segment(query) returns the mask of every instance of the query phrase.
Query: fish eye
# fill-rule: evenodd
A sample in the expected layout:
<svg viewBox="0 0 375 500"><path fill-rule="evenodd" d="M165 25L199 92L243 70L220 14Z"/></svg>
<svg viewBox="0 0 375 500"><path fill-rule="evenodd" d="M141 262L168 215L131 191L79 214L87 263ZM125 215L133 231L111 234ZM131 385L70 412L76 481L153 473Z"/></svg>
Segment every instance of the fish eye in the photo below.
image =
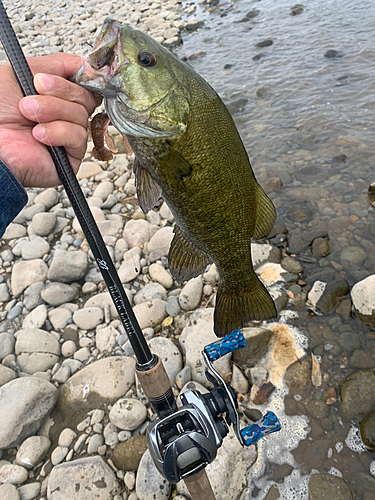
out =
<svg viewBox="0 0 375 500"><path fill-rule="evenodd" d="M145 67L151 67L155 65L156 64L156 60L154 55L151 53L147 51L143 51L138 54L138 60L141 65Z"/></svg>

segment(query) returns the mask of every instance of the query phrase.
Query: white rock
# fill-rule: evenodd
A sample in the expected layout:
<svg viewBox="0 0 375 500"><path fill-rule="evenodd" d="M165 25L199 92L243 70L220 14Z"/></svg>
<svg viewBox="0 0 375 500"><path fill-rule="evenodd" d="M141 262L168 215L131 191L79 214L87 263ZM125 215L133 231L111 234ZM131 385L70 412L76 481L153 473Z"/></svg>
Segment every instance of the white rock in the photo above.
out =
<svg viewBox="0 0 375 500"><path fill-rule="evenodd" d="M87 451L89 454L93 454L98 452L98 448L103 445L104 441L104 439L102 435L98 434L94 434L90 439L88 446Z"/></svg>
<svg viewBox="0 0 375 500"><path fill-rule="evenodd" d="M57 221L57 217L54 213L46 212L41 212L43 213L38 213L34 215L31 226L33 233L39 236L47 236L52 233Z"/></svg>
<svg viewBox="0 0 375 500"><path fill-rule="evenodd" d="M162 361L172 385L175 383L176 376L181 370L183 365L182 360L181 354L179 350L172 341L166 338L160 337L155 337L149 341L149 345L152 353L157 354Z"/></svg>
<svg viewBox="0 0 375 500"><path fill-rule="evenodd" d="M102 422L102 421L104 417L105 413L103 410L99 409L95 409L92 414L91 418L90 425L94 425L94 424Z"/></svg>
<svg viewBox="0 0 375 500"><path fill-rule="evenodd" d="M171 275L161 264L154 263L152 264L151 264L149 268L149 272L151 279L159 283L164 287L168 289L172 287L173 283L173 279Z"/></svg>
<svg viewBox="0 0 375 500"><path fill-rule="evenodd" d="M360 318L371 323L375 323L375 294L374 290L375 284L375 274L369 276L363 280L359 282L354 285L351 291L351 298L353 303L354 309L355 314L358 313L364 317Z"/></svg>
<svg viewBox="0 0 375 500"><path fill-rule="evenodd" d="M166 249L167 252L169 248L174 235L173 234L173 229L170 225L160 229L153 235L148 244L148 249L149 253L161 249Z"/></svg>
<svg viewBox="0 0 375 500"><path fill-rule="evenodd" d="M11 333L3 332L4 333L0 333L0 361L1 361L6 357L14 352L15 341L15 337Z"/></svg>
<svg viewBox="0 0 375 500"><path fill-rule="evenodd" d="M117 338L119 334L117 330L112 326L110 325L106 327L98 329L96 333L96 345L100 352L104 352L106 351L110 352L116 344Z"/></svg>
<svg viewBox="0 0 375 500"><path fill-rule="evenodd" d="M34 468L43 459L47 452L50 447L51 443L47 437L41 436L32 436L23 441L17 452L16 459L16 463L28 469Z"/></svg>
<svg viewBox="0 0 375 500"><path fill-rule="evenodd" d="M146 302L153 299L160 299L166 301L167 299L167 292L165 288L161 284L157 283L147 283L134 297L134 303L139 304L143 302Z"/></svg>
<svg viewBox="0 0 375 500"><path fill-rule="evenodd" d="M102 172L102 168L101 167L98 163L89 161L85 161L81 163L81 165L77 174L78 179L90 178L91 177L96 175L97 173Z"/></svg>
<svg viewBox="0 0 375 500"><path fill-rule="evenodd" d="M17 357L17 361L21 369L27 373L32 374L36 372L44 371L53 366L58 360L60 353L60 345L55 336L50 333L40 329L32 328L34 329L20 330L17 335L15 350Z"/></svg>
<svg viewBox="0 0 375 500"><path fill-rule="evenodd" d="M64 342L61 347L61 354L65 357L71 357L76 352L77 348L77 347L74 341L70 340L68 340Z"/></svg>
<svg viewBox="0 0 375 500"><path fill-rule="evenodd" d="M0 387L4 385L12 380L16 378L16 374L13 370L2 364L0 364Z"/></svg>
<svg viewBox="0 0 375 500"><path fill-rule="evenodd" d="M36 498L39 494L41 490L41 484L38 482L32 482L34 483L29 483L19 487L18 491L20 495L20 500L32 500Z"/></svg>
<svg viewBox="0 0 375 500"><path fill-rule="evenodd" d="M159 211L159 213L162 219L166 219L168 222L172 222L174 219L174 217L168 206L164 201Z"/></svg>
<svg viewBox="0 0 375 500"><path fill-rule="evenodd" d="M127 222L124 229L123 236L130 248L139 247L145 243L149 241L150 235L150 224L146 220L141 219L137 220L131 220Z"/></svg>
<svg viewBox="0 0 375 500"><path fill-rule="evenodd" d="M128 250L128 245L124 238L119 238L116 243L115 246L115 261L117 262L121 262L123 258L125 252Z"/></svg>
<svg viewBox="0 0 375 500"><path fill-rule="evenodd" d="M113 406L109 414L110 421L117 427L124 430L132 431L138 428L145 420L147 416L147 409L145 405L136 399L126 398L118 400Z"/></svg>
<svg viewBox="0 0 375 500"><path fill-rule="evenodd" d="M57 500L78 499L77 492L79 490L79 500L110 499L120 491L115 475L111 469L101 457L94 456L86 458L75 460L61 464L53 468L49 477L47 495L48 500Z"/></svg>
<svg viewBox="0 0 375 500"><path fill-rule="evenodd" d="M24 260L29 260L41 258L50 251L50 246L46 240L39 236L36 236L30 241L25 242L22 246L21 255Z"/></svg>
<svg viewBox="0 0 375 500"><path fill-rule="evenodd" d="M2 237L3 240L9 240L13 239L20 238L26 235L26 228L20 224L10 223L6 229Z"/></svg>
<svg viewBox="0 0 375 500"><path fill-rule="evenodd" d="M98 325L102 323L104 315L103 310L99 307L90 307L86 308L80 309L73 314L73 321L80 329L87 330L95 328Z"/></svg>
<svg viewBox="0 0 375 500"><path fill-rule="evenodd" d="M162 300L158 299L153 299L150 301L144 302L135 306L134 306L133 310L142 329L149 327L153 327L160 323L166 316L166 302Z"/></svg>
<svg viewBox="0 0 375 500"><path fill-rule="evenodd" d="M20 500L20 497L18 492L16 488L13 484L9 483L5 483L5 484L0 485L0 498L4 499L5 500Z"/></svg>
<svg viewBox="0 0 375 500"><path fill-rule="evenodd" d="M47 307L43 304L41 304L25 317L22 324L22 328L24 329L41 328L44 324L47 318Z"/></svg>
<svg viewBox="0 0 375 500"><path fill-rule="evenodd" d="M88 260L87 255L83 250L71 251L60 250L55 252L48 273L48 278L52 281L59 281L63 283L68 283L80 280L86 273L88 269Z"/></svg>
<svg viewBox="0 0 375 500"><path fill-rule="evenodd" d="M112 356L92 363L82 369L73 375L60 389L60 397L66 406L74 405L75 401L89 400L92 396L96 402L98 398L106 399L113 402L124 395L134 383L135 377L134 369L136 361L132 358L123 356Z"/></svg>
<svg viewBox="0 0 375 500"><path fill-rule="evenodd" d="M235 389L236 392L240 394L246 394L248 390L249 386L249 383L247 379L236 365L233 365L232 372L232 379L230 384L233 389Z"/></svg>
<svg viewBox="0 0 375 500"><path fill-rule="evenodd" d="M65 383L71 375L71 371L69 365L65 364L63 364L58 370L57 372L53 374L52 379L52 381L57 382L61 384Z"/></svg>
<svg viewBox="0 0 375 500"><path fill-rule="evenodd" d="M95 206L91 206L90 209L93 216L96 222L103 221L105 220L105 215L104 213L99 207ZM72 224L73 229L78 233L79 232L83 232L77 218L75 217Z"/></svg>
<svg viewBox="0 0 375 500"><path fill-rule="evenodd" d="M270 255L272 250L272 246L267 244L261 244L252 242L251 245L251 252L252 260L254 268L258 267L261 264L267 261Z"/></svg>
<svg viewBox="0 0 375 500"><path fill-rule="evenodd" d="M44 189L41 193L36 196L34 200L34 204L42 204L45 206L45 210L47 211L59 202L59 194L57 190L53 188L46 188L48 189Z"/></svg>
<svg viewBox="0 0 375 500"><path fill-rule="evenodd" d="M0 483L10 483L14 485L18 485L23 483L27 480L28 476L27 470L23 467L18 465L10 464L8 465L4 465L0 470Z"/></svg>
<svg viewBox="0 0 375 500"><path fill-rule="evenodd" d="M9 289L7 284L5 283L1 283L0 286L0 302L7 302L9 301L11 297L9 293Z"/></svg>
<svg viewBox="0 0 375 500"><path fill-rule="evenodd" d="M20 261L16 262L12 268L11 287L13 296L18 297L26 288L35 283L40 282L46 282L48 271L48 267L44 261L40 259L34 259L36 260Z"/></svg>
<svg viewBox="0 0 375 500"><path fill-rule="evenodd" d="M58 445L60 446L69 448L71 445L73 441L77 436L77 435L74 430L73 430L69 428L64 428L61 432L58 439Z"/></svg>
<svg viewBox="0 0 375 500"><path fill-rule="evenodd" d="M94 197L100 197L104 202L113 191L114 187L113 183L108 181L103 181L105 182L101 182L95 190L93 194Z"/></svg>
<svg viewBox="0 0 375 500"><path fill-rule="evenodd" d="M67 455L69 450L68 447L57 446L53 451L51 455L51 462L53 465L57 465L61 463L65 458Z"/></svg>
<svg viewBox="0 0 375 500"><path fill-rule="evenodd" d="M190 279L187 284L183 288L178 299L181 309L188 311L195 309L199 304L201 300L202 295L203 285L202 277L198 275L198 277Z"/></svg>
<svg viewBox="0 0 375 500"><path fill-rule="evenodd" d="M137 277L141 271L140 260L138 253L134 253L133 257L125 260L125 253L124 257L124 261L118 271L119 276L122 283L126 283L131 281Z"/></svg>
<svg viewBox="0 0 375 500"><path fill-rule="evenodd" d="M127 471L125 474L124 478L124 482L127 487L130 491L134 489L135 483L135 473L132 471Z"/></svg>
<svg viewBox="0 0 375 500"><path fill-rule="evenodd" d="M308 294L308 304L313 307L315 308L319 300L323 294L326 287L327 283L320 281L315 281L312 288Z"/></svg>
<svg viewBox="0 0 375 500"><path fill-rule="evenodd" d="M202 356L202 352L205 345L217 340L217 338L213 330L213 318L214 308L207 308L205 309L199 309L190 316L188 321L179 338L179 341L185 355L185 364L191 367L192 375L192 379L209 388L212 388L205 375L205 365ZM226 379L231 375L230 361L231 353L214 362L214 368Z"/></svg>
<svg viewBox="0 0 375 500"><path fill-rule="evenodd" d="M41 296L43 300L52 306L58 306L67 302L71 302L78 297L78 288L64 283L52 282L47 284L41 292Z"/></svg>
<svg viewBox="0 0 375 500"><path fill-rule="evenodd" d="M123 227L123 218L120 216L115 214L111 214L106 217L106 220L98 222L98 226L101 233L103 237L113 236L116 237L121 231Z"/></svg>
<svg viewBox="0 0 375 500"><path fill-rule="evenodd" d="M67 309L62 307L51 310L48 314L48 317L54 329L55 330L59 330L63 329L71 322L72 316L71 312Z"/></svg>
<svg viewBox="0 0 375 500"><path fill-rule="evenodd" d="M168 500L171 490L171 486L163 476L158 471L152 459L148 450L146 450L141 459L137 473L136 480L136 490L138 497L144 500Z"/></svg>
<svg viewBox="0 0 375 500"><path fill-rule="evenodd" d="M219 280L219 274L218 272L215 264L211 264L207 272L204 273L203 276L204 281L209 284L213 284Z"/></svg>

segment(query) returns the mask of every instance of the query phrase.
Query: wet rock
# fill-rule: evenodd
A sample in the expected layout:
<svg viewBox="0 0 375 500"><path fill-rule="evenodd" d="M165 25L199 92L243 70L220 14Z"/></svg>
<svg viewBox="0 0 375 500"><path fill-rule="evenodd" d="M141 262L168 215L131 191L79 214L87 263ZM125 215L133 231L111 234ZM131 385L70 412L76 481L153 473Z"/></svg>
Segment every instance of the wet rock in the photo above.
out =
<svg viewBox="0 0 375 500"><path fill-rule="evenodd" d="M375 478L365 473L360 472L355 474L354 474L353 478L356 484L360 485L361 486L361 490L365 492L374 493L375 489Z"/></svg>
<svg viewBox="0 0 375 500"><path fill-rule="evenodd" d="M350 486L342 478L326 473L318 473L311 476L308 482L308 500L325 500L329 498L331 500L353 500L353 495Z"/></svg>
<svg viewBox="0 0 375 500"><path fill-rule="evenodd" d="M185 29L189 31L195 31L202 27L204 23L203 21L199 21L197 18L193 17L189 19L185 25Z"/></svg>
<svg viewBox="0 0 375 500"><path fill-rule="evenodd" d="M152 299L152 300L136 305L133 309L141 328L142 329L150 327L154 327L162 322L162 321L166 316L166 302L162 300L158 299Z"/></svg>
<svg viewBox="0 0 375 500"><path fill-rule="evenodd" d="M362 321L371 323L375 325L375 274L370 276L359 282L354 285L351 291L351 298L353 303L354 315Z"/></svg>
<svg viewBox="0 0 375 500"><path fill-rule="evenodd" d="M339 51L332 49L330 49L325 52L324 57L329 58L343 57L343 53Z"/></svg>
<svg viewBox="0 0 375 500"><path fill-rule="evenodd" d="M185 365L190 366L192 374L192 379L206 387L212 388L205 375L205 366L201 355L204 346L218 339L213 331L213 308L199 309L190 316L188 321L179 338L180 344L184 352L186 358ZM226 379L231 373L229 361L230 355L227 355L214 362L215 369Z"/></svg>
<svg viewBox="0 0 375 500"><path fill-rule="evenodd" d="M54 282L47 284L41 292L41 296L43 300L52 306L58 306L65 303L74 301L78 296L78 288L64 283Z"/></svg>
<svg viewBox="0 0 375 500"><path fill-rule="evenodd" d="M363 369L367 369L374 368L375 366L375 360L374 360L372 355L365 351L360 349L356 349L351 356L349 360L349 366L352 368Z"/></svg>
<svg viewBox="0 0 375 500"><path fill-rule="evenodd" d="M297 389L306 387L310 383L311 379L312 362L310 355L306 355L292 363L286 370L284 380L287 385L292 388L297 388Z"/></svg>
<svg viewBox="0 0 375 500"><path fill-rule="evenodd" d="M115 356L113 357L104 358L85 367L71 377L60 389L59 404L59 408L64 409L70 409L82 401L86 403L88 407L97 408L97 397L112 403L125 394L134 382L135 378L134 372L135 362L133 358L122 356ZM97 377L100 372L101 376Z"/></svg>
<svg viewBox="0 0 375 500"><path fill-rule="evenodd" d="M229 112L233 115L243 110L248 101L249 100L245 98L241 98L227 103L226 106Z"/></svg>
<svg viewBox="0 0 375 500"><path fill-rule="evenodd" d="M120 491L120 487L112 470L100 456L84 458L60 464L52 469L48 481L48 487L47 494L48 500L65 500L69 498L77 500L107 499L111 498Z"/></svg>
<svg viewBox="0 0 375 500"><path fill-rule="evenodd" d="M126 471L130 471L137 470L141 459L144 453L147 449L147 444L145 435L138 435L129 438L126 442L120 443L114 448L112 458L114 464L118 469Z"/></svg>
<svg viewBox="0 0 375 500"><path fill-rule="evenodd" d="M109 416L110 421L119 428L125 430L133 431L139 427L143 423L146 418L147 414L147 410L145 405L141 402L136 399L124 398L120 399L115 403L110 411Z"/></svg>
<svg viewBox="0 0 375 500"><path fill-rule="evenodd" d="M303 12L304 8L302 4L297 4L292 7L291 8L290 15L293 16L299 15Z"/></svg>
<svg viewBox="0 0 375 500"><path fill-rule="evenodd" d="M48 273L48 278L52 281L58 281L64 283L69 283L77 281L84 277L88 269L88 260L87 255L83 250L71 251L60 250L55 252Z"/></svg>
<svg viewBox="0 0 375 500"><path fill-rule="evenodd" d="M156 468L148 450L147 450L141 459L137 473L136 482L136 490L138 497L144 500L167 500L169 497L171 489L171 485L167 481L159 472Z"/></svg>
<svg viewBox="0 0 375 500"><path fill-rule="evenodd" d="M246 346L233 352L232 355L235 363L242 367L251 367L256 366L261 359L265 356L268 351L271 339L273 338L273 331L256 327L246 327L241 330L246 341Z"/></svg>
<svg viewBox="0 0 375 500"><path fill-rule="evenodd" d="M231 426L229 433L223 441L223 445L219 448L217 456L213 462L206 467L207 474L216 498L224 499L228 498L228 491L231 499L240 498L243 490L246 486L247 481L246 474L247 470L252 467L257 458L257 454L256 447L243 448L240 446ZM177 486L177 491L182 494L186 494L187 490L182 480Z"/></svg>
<svg viewBox="0 0 375 500"><path fill-rule="evenodd" d="M281 498L280 495L280 493L276 485L272 485L267 494L264 500L277 500Z"/></svg>
<svg viewBox="0 0 375 500"><path fill-rule="evenodd" d="M316 257L323 257L329 254L330 252L330 246L328 242L325 238L318 238L313 241L311 250L313 255Z"/></svg>
<svg viewBox="0 0 375 500"><path fill-rule="evenodd" d="M360 343L359 339L358 334L351 332L343 332L338 336L337 341L343 350L351 352L360 347Z"/></svg>
<svg viewBox="0 0 375 500"><path fill-rule="evenodd" d="M303 268L301 264L292 258L288 256L287 256L282 259L281 263L280 263L283 268L284 269L290 273L298 275L302 272L303 272Z"/></svg>
<svg viewBox="0 0 375 500"><path fill-rule="evenodd" d="M273 40L269 39L267 39L265 40L260 42L256 44L256 47L261 48L271 46L273 44Z"/></svg>
<svg viewBox="0 0 375 500"><path fill-rule="evenodd" d="M340 387L341 414L349 420L359 421L375 407L375 373L369 370L360 370L350 374L341 382Z"/></svg>
<svg viewBox="0 0 375 500"><path fill-rule="evenodd" d="M149 341L149 345L152 352L153 353L159 356L163 363L167 373L172 385L175 383L176 376L181 370L183 366L181 354L179 350L172 341L166 338L160 337L155 337Z"/></svg>
<svg viewBox="0 0 375 500"><path fill-rule="evenodd" d="M329 408L327 404L323 401L319 400L308 400L306 408L308 413L315 419L320 421L327 417L329 413Z"/></svg>
<svg viewBox="0 0 375 500"><path fill-rule="evenodd" d="M252 19L257 16L259 15L260 11L256 9L254 9L246 13L246 17L250 19Z"/></svg>
<svg viewBox="0 0 375 500"><path fill-rule="evenodd" d="M339 303L336 310L336 313L340 315L345 319L349 319L351 317L352 305L351 300L349 299L345 299Z"/></svg>
<svg viewBox="0 0 375 500"><path fill-rule="evenodd" d="M47 278L48 268L46 264L43 260L39 259L35 259L33 260L23 261L19 261L15 263L12 269L11 284L12 294L17 297L28 287L33 284L39 282L45 282Z"/></svg>
<svg viewBox="0 0 375 500"><path fill-rule="evenodd" d="M307 222L311 220L313 216L312 210L305 204L295 204L297 205L293 205L288 209L287 214L290 220L297 222Z"/></svg>
<svg viewBox="0 0 375 500"><path fill-rule="evenodd" d="M278 192L282 190L283 184L281 180L277 177L272 177L267 181L266 186L266 192ZM262 89L258 89L257 94L258 97L262 97L263 92L258 92Z"/></svg>
<svg viewBox="0 0 375 500"><path fill-rule="evenodd" d="M356 264L362 264L367 258L366 252L361 248L356 246L351 246L344 248L341 252L340 257L341 261L347 260L351 263Z"/></svg>
<svg viewBox="0 0 375 500"><path fill-rule="evenodd" d="M12 448L19 445L28 437L36 432L42 424L44 418L47 416L54 406L57 398L57 389L51 384L45 380L39 377L29 377L16 379L9 382L0 388L1 395L0 404L0 449Z"/></svg>
<svg viewBox="0 0 375 500"><path fill-rule="evenodd" d="M317 238L325 238L328 236L326 231L319 230L315 230L296 235L292 235L289 240L288 244L288 248L291 253L300 253L305 249Z"/></svg>
<svg viewBox="0 0 375 500"><path fill-rule="evenodd" d="M348 284L345 280L336 280L326 283L320 281L316 281L308 295L309 304L311 305L323 314L328 314L335 307L337 298L345 296L349 292L350 288Z"/></svg>
<svg viewBox="0 0 375 500"><path fill-rule="evenodd" d="M365 416L361 422L360 426L360 430L361 436L363 442L371 451L375 451L375 408Z"/></svg>

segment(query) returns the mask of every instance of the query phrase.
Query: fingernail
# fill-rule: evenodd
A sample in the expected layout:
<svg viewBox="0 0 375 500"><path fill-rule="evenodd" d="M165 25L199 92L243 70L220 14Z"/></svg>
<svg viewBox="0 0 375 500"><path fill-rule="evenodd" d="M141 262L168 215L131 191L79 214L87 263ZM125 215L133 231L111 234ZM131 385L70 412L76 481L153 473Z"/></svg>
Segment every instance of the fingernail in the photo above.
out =
<svg viewBox="0 0 375 500"><path fill-rule="evenodd" d="M36 75L37 78L39 83L45 92L46 91L50 91L52 88L54 84L54 79L48 75L46 74L40 74Z"/></svg>
<svg viewBox="0 0 375 500"><path fill-rule="evenodd" d="M33 130L33 134L36 139L41 140L45 137L45 127L44 127L40 125L36 125Z"/></svg>
<svg viewBox="0 0 375 500"><path fill-rule="evenodd" d="M39 109L39 105L37 101L35 99L31 98L26 98L25 100L24 98L23 105L24 109L31 115L35 115Z"/></svg>

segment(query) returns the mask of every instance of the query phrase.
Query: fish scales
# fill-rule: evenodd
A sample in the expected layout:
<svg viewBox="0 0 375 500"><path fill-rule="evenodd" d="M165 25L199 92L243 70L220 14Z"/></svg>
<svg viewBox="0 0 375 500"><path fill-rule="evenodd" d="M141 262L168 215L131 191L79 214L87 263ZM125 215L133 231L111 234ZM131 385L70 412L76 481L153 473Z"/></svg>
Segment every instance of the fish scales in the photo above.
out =
<svg viewBox="0 0 375 500"><path fill-rule="evenodd" d="M88 61L95 61L95 72L87 61L75 78L82 86L103 93L107 112L114 126L127 136L137 160L135 167L137 190L141 208L147 211L153 207L161 193L175 217L174 237L169 254L169 263L172 274L177 280L182 281L200 274L211 259L217 266L220 277L215 308L214 327L216 335L223 336L252 320L261 320L275 316L276 312L272 299L254 272L251 257L251 238L265 237L273 226L275 215L274 207L254 177L248 156L232 118L222 101L209 84L188 66L145 34L107 19L97 44ZM104 67L97 62L102 57L102 48L107 44ZM140 62L151 59L152 66L145 69ZM113 47L113 56L108 58L108 46ZM122 57L123 67L119 69L118 62Z"/></svg>

